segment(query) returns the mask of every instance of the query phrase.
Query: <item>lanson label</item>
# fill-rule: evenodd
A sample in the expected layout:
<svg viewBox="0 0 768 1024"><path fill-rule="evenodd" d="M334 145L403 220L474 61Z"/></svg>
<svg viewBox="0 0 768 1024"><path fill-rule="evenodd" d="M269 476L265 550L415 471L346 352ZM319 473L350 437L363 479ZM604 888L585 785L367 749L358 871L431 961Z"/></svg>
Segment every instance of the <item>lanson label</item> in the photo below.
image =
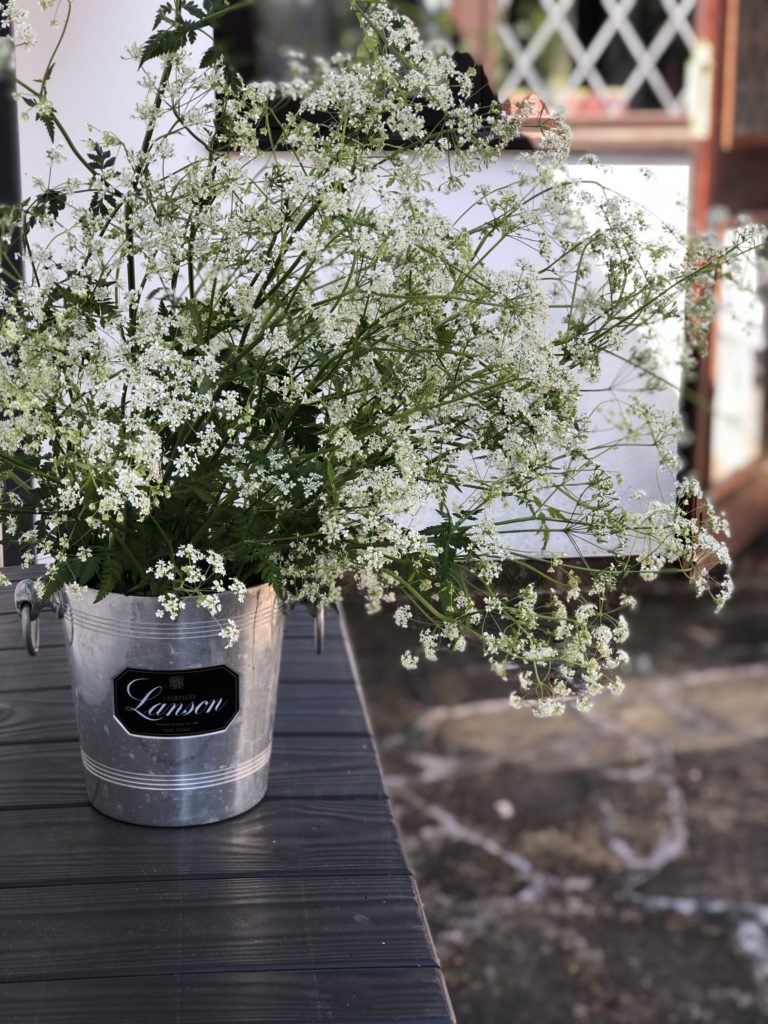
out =
<svg viewBox="0 0 768 1024"><path fill-rule="evenodd" d="M209 668L170 672L128 668L114 678L115 716L129 733L147 736L178 736L199 735L220 731L227 727L239 710L238 675L226 667L219 666Z"/></svg>

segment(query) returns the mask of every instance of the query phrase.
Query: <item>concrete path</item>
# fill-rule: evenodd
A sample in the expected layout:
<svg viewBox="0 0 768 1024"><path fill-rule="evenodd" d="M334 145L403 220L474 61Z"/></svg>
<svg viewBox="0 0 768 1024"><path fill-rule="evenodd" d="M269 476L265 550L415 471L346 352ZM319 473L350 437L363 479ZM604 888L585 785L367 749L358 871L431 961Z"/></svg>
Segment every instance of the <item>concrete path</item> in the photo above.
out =
<svg viewBox="0 0 768 1024"><path fill-rule="evenodd" d="M602 699L594 712L541 721L508 708L504 688L475 661L449 656L415 680L398 668L396 654L404 634L379 618L367 619L355 605L350 611L366 693L384 764L386 783L423 898L459 1020L472 1024L687 1024L692 1021L750 1024L768 1021L768 579L759 553L743 562L738 595L719 618L676 586L655 591L635 620L633 668L624 697Z"/></svg>

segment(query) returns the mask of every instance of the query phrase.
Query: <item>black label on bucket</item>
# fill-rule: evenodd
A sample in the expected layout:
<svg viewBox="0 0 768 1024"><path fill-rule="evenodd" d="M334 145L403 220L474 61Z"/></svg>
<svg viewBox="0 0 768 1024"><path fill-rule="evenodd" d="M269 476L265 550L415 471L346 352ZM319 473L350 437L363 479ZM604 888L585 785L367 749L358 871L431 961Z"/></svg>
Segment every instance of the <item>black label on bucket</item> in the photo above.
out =
<svg viewBox="0 0 768 1024"><path fill-rule="evenodd" d="M169 672L127 668L114 679L115 716L128 732L136 735L153 736L178 736L199 735L221 731L227 727L239 710L238 675L224 666Z"/></svg>

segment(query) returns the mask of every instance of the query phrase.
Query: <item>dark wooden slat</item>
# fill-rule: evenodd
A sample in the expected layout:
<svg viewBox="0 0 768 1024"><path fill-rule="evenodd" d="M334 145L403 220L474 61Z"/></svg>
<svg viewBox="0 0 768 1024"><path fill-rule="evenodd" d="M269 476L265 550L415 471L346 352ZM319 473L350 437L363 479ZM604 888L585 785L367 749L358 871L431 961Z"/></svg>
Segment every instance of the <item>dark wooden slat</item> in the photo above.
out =
<svg viewBox="0 0 768 1024"><path fill-rule="evenodd" d="M372 739L363 737L327 737L297 736L283 737L275 736L269 790L271 797L338 796L348 797L369 796L385 796Z"/></svg>
<svg viewBox="0 0 768 1024"><path fill-rule="evenodd" d="M72 696L69 686L48 690L29 690L0 694L0 744L35 743L78 739Z"/></svg>
<svg viewBox="0 0 768 1024"><path fill-rule="evenodd" d="M326 617L325 641L323 653L318 655L316 651L311 622L308 630L293 630L289 629L293 616L288 617L285 635L287 643L287 649L300 655L311 655L320 665L326 657L338 659L347 655L341 631L339 616L335 611L329 611Z"/></svg>
<svg viewBox="0 0 768 1024"><path fill-rule="evenodd" d="M288 685L279 684L278 688L277 709L275 727L276 734L300 733L317 735L330 734L358 735L369 736L369 731L359 697L354 687L347 684L316 680L311 682L298 682Z"/></svg>
<svg viewBox="0 0 768 1024"><path fill-rule="evenodd" d="M280 680L285 683L304 682L308 680L343 682L354 685L354 677L347 658L328 656L307 655L303 658L293 652L287 647L284 653L280 676Z"/></svg>
<svg viewBox="0 0 768 1024"><path fill-rule="evenodd" d="M0 615L0 651L22 649L22 637L19 616L15 612ZM59 621L44 612L41 620L40 643L41 649L54 647L64 649L64 638Z"/></svg>
<svg viewBox="0 0 768 1024"><path fill-rule="evenodd" d="M347 736L321 737L293 735L275 738L268 791L272 798L365 797L383 796L384 792L371 741L365 737ZM75 742L48 743L0 747L0 809L51 807L86 803L86 797L78 746Z"/></svg>
<svg viewBox="0 0 768 1024"><path fill-rule="evenodd" d="M314 650L314 620L304 608L296 607L287 616L285 627L285 638L295 642L305 643ZM325 620L325 651L343 650L344 644L342 639L338 612L333 609L328 609Z"/></svg>
<svg viewBox="0 0 768 1024"><path fill-rule="evenodd" d="M0 812L0 887L185 877L227 877L275 874L407 874L407 870L386 800L272 800L269 796L255 809L237 818L193 830L143 829L112 820L89 807Z"/></svg>
<svg viewBox="0 0 768 1024"><path fill-rule="evenodd" d="M79 753L79 745L75 742L52 743L0 747L0 809L11 808L61 806L87 803L87 799Z"/></svg>
<svg viewBox="0 0 768 1024"><path fill-rule="evenodd" d="M50 886L0 890L0 982L124 976L134 974L191 974L207 971L316 967L434 966L434 954L424 928L410 876L336 877L311 878L292 876L278 878L190 880L68 886Z"/></svg>
<svg viewBox="0 0 768 1024"><path fill-rule="evenodd" d="M322 682L318 683L301 683L279 687L275 733L335 734L368 735L368 730L358 697L353 687L343 684ZM22 689L16 692L0 694L0 744L17 743L33 743L78 739L71 691L68 687L49 690Z"/></svg>
<svg viewBox="0 0 768 1024"><path fill-rule="evenodd" d="M452 1024L453 1018L448 1014L442 973L429 967L382 970L339 970L210 974L54 982L0 985L3 1024L146 1024L345 1024Z"/></svg>
<svg viewBox="0 0 768 1024"><path fill-rule="evenodd" d="M323 653L318 655L314 647L313 621L305 609L295 608L287 618L281 679L304 678L354 682L342 633L339 613L332 610L326 614L325 643Z"/></svg>
<svg viewBox="0 0 768 1024"><path fill-rule="evenodd" d="M62 647L41 649L36 657L32 657L20 647L10 651L0 651L0 692L69 686L69 676L64 648Z"/></svg>

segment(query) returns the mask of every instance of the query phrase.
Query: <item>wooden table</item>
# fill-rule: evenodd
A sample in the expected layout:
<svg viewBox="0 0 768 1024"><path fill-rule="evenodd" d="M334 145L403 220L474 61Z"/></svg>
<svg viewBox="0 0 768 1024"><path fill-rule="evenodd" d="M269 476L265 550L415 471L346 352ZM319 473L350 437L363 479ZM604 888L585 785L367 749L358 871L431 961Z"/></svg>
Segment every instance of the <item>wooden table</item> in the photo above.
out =
<svg viewBox="0 0 768 1024"><path fill-rule="evenodd" d="M62 636L51 613L41 615L41 653L34 659L23 650L10 587L0 591L0 1021L4 1024L298 1024L333 1022L369 1024L448 1024L454 1020L414 883L403 858L338 616L330 616L326 653L320 658L312 650L310 618L299 609L288 619L269 792L262 804L241 817L214 825L182 829L153 829L119 823L94 811L86 801Z"/></svg>

